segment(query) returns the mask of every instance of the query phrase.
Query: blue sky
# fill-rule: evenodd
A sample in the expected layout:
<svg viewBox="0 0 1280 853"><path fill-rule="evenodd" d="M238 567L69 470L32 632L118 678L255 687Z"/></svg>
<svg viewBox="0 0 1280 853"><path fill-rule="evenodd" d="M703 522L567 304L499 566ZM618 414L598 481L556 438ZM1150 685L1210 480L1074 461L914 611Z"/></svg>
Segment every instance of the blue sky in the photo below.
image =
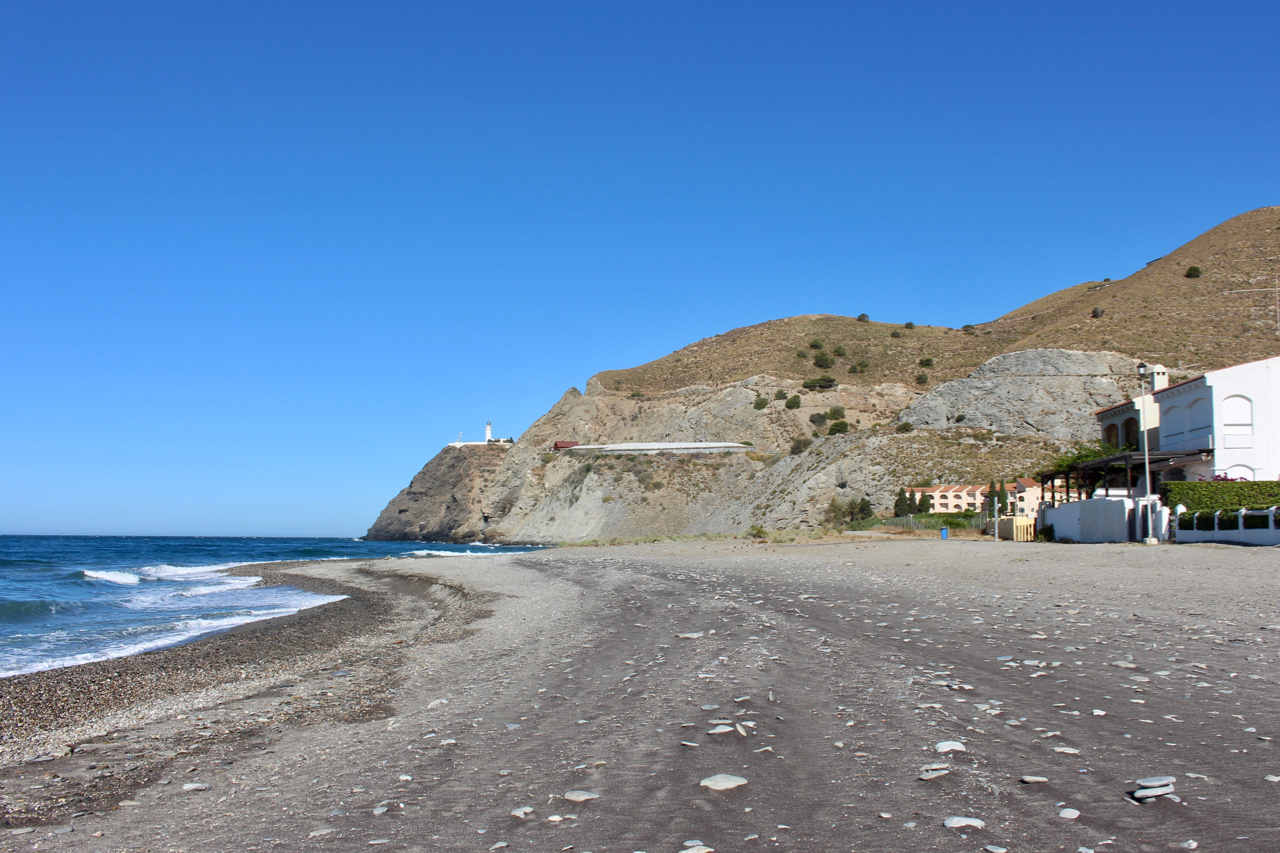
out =
<svg viewBox="0 0 1280 853"><path fill-rule="evenodd" d="M1118 278L1233 215L1280 201L1279 5L1271 3L335 3L9 3L0 15L0 533L360 535L413 473L460 430L477 439L488 419L502 436L517 435L564 392L600 370L631 366L733 327L801 313L868 313L875 319L956 326L990 319L1046 293L1087 279Z"/></svg>

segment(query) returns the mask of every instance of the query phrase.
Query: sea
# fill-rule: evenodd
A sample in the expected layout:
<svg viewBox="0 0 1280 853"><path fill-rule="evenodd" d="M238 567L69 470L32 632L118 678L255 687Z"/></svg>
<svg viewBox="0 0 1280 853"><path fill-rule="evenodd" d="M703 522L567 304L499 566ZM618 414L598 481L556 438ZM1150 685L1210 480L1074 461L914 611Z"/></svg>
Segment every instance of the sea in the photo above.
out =
<svg viewBox="0 0 1280 853"><path fill-rule="evenodd" d="M311 593L288 586L257 586L261 578L229 575L219 570L256 563L296 560L331 560L405 555L440 556L463 554L490 555L534 550L528 547L410 542L374 542L340 538L136 537L127 536L0 536L0 678L121 657L184 643L251 622L283 616L343 598Z"/></svg>

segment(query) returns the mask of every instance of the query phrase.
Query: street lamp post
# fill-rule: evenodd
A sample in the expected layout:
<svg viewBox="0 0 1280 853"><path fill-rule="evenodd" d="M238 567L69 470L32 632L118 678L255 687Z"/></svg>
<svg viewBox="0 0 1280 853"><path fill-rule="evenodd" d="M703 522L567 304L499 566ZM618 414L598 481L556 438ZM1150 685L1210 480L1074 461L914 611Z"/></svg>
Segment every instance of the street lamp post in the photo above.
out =
<svg viewBox="0 0 1280 853"><path fill-rule="evenodd" d="M1149 453L1149 434L1146 422L1147 408L1147 397L1146 377L1149 370L1148 366L1144 361L1137 366L1138 373L1142 384L1142 391L1140 407L1140 427L1144 458L1145 496L1144 500L1146 512L1147 526L1147 535L1143 540L1145 544L1152 545L1159 544L1159 539L1155 535L1153 511L1152 505L1151 476ZM1152 384L1154 393L1154 373L1152 373Z"/></svg>

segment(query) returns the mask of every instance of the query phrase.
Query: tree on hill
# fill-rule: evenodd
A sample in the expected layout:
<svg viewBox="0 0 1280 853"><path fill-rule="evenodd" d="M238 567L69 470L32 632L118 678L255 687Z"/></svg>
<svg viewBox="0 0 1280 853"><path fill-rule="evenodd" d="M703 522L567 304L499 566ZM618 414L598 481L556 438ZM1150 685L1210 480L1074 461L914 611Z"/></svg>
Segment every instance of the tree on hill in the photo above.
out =
<svg viewBox="0 0 1280 853"><path fill-rule="evenodd" d="M874 514L874 510L869 498L865 497L858 502L854 511L854 516L855 520L861 520L871 518Z"/></svg>
<svg viewBox="0 0 1280 853"><path fill-rule="evenodd" d="M913 489L908 492L908 505L907 503L908 514L914 515L919 512L919 507L916 495Z"/></svg>
<svg viewBox="0 0 1280 853"><path fill-rule="evenodd" d="M813 361L814 365L819 368L826 369L833 367L836 363L834 358L825 351L818 351L814 356Z"/></svg>
<svg viewBox="0 0 1280 853"><path fill-rule="evenodd" d="M921 494L918 504L918 512L923 513L928 513L932 512L932 499L930 494L926 492Z"/></svg>
<svg viewBox="0 0 1280 853"><path fill-rule="evenodd" d="M909 511L909 503L905 488L900 488L894 503L894 517L902 517L908 515Z"/></svg>

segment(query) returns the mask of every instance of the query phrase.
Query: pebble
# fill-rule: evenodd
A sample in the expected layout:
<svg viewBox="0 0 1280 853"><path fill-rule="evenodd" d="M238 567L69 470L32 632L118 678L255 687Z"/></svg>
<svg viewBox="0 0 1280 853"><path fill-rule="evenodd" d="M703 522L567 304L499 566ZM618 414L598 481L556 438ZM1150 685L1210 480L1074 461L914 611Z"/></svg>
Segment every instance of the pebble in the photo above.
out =
<svg viewBox="0 0 1280 853"><path fill-rule="evenodd" d="M714 853L714 848L711 848L704 845L696 845L698 846L684 848L683 853Z"/></svg>
<svg viewBox="0 0 1280 853"><path fill-rule="evenodd" d="M698 631L700 632L692 632L677 634L676 637L683 639L698 639L704 637L704 632Z"/></svg>
<svg viewBox="0 0 1280 853"><path fill-rule="evenodd" d="M308 839L319 837L329 834L335 831L333 828L323 828L325 829L316 830L309 833Z"/></svg>
<svg viewBox="0 0 1280 853"><path fill-rule="evenodd" d="M995 844L991 845L988 845L983 848L986 853L1007 853L1007 848Z"/></svg>
<svg viewBox="0 0 1280 853"><path fill-rule="evenodd" d="M1021 776L1021 782L1027 784L1047 783L1049 781L1047 777L1028 775Z"/></svg>
<svg viewBox="0 0 1280 853"><path fill-rule="evenodd" d="M406 774L401 774L398 781L407 782L413 781L413 776Z"/></svg>
<svg viewBox="0 0 1280 853"><path fill-rule="evenodd" d="M980 819L971 817L952 816L945 819L943 824L947 828L968 828L983 829L986 823Z"/></svg>
<svg viewBox="0 0 1280 853"><path fill-rule="evenodd" d="M735 731L734 727L727 725L717 725L707 733L713 735L726 733Z"/></svg>
<svg viewBox="0 0 1280 853"><path fill-rule="evenodd" d="M527 818L534 810L532 807L524 806L515 809L510 812L511 815L521 819Z"/></svg>
<svg viewBox="0 0 1280 853"><path fill-rule="evenodd" d="M488 848L490 852L505 848L510 845L506 842L498 842Z"/></svg>
<svg viewBox="0 0 1280 853"><path fill-rule="evenodd" d="M966 752L967 750L964 744L957 741L945 741L937 743L934 750L939 753L945 753L955 751L962 752Z"/></svg>
<svg viewBox="0 0 1280 853"><path fill-rule="evenodd" d="M1064 808L1059 813L1059 817L1064 819L1073 820L1079 817L1081 813L1077 810L1072 808Z"/></svg>
<svg viewBox="0 0 1280 853"><path fill-rule="evenodd" d="M1189 850L1194 850L1198 848L1198 843L1194 840L1187 840L1179 845L1181 848Z"/></svg>
<svg viewBox="0 0 1280 853"><path fill-rule="evenodd" d="M563 795L564 799L577 803L583 802L594 799L599 798L598 794L582 790L570 790Z"/></svg>
<svg viewBox="0 0 1280 853"><path fill-rule="evenodd" d="M716 774L702 780L699 784L712 790L720 791L729 790L744 785L748 784L748 780L742 777L726 774Z"/></svg>
<svg viewBox="0 0 1280 853"><path fill-rule="evenodd" d="M372 812L375 816L383 814L388 811L388 807L384 806L380 806L373 809Z"/></svg>
<svg viewBox="0 0 1280 853"><path fill-rule="evenodd" d="M187 783L182 786L184 792L189 792L206 791L210 789L210 784L206 783Z"/></svg>
<svg viewBox="0 0 1280 853"><path fill-rule="evenodd" d="M932 770L922 773L918 778L923 781L929 781L949 774L949 769L940 769L938 770Z"/></svg>
<svg viewBox="0 0 1280 853"><path fill-rule="evenodd" d="M1155 777L1149 777L1138 779L1135 784L1140 788L1153 788L1173 785L1176 781L1176 776L1157 776Z"/></svg>
<svg viewBox="0 0 1280 853"><path fill-rule="evenodd" d="M1174 785L1164 785L1164 786L1140 788L1134 791L1133 796L1136 799L1149 799L1163 796L1174 792Z"/></svg>
<svg viewBox="0 0 1280 853"><path fill-rule="evenodd" d="M1069 754L1074 755L1080 753L1080 750L1076 748L1066 747L1055 747L1054 751L1058 753Z"/></svg>

